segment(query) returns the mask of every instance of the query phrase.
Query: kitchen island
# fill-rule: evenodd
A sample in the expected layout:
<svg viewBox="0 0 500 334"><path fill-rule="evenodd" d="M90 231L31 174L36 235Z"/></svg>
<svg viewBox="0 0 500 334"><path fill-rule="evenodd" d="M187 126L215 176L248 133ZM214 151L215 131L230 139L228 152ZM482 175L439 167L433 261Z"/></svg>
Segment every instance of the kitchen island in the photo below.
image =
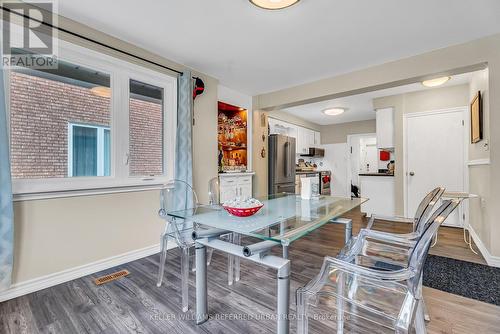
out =
<svg viewBox="0 0 500 334"><path fill-rule="evenodd" d="M365 174L360 174L359 177L360 181L361 197L369 199L370 200L361 205L361 212L366 213L367 216L374 214L378 215L395 216L395 189L394 174L384 173L367 173Z"/></svg>

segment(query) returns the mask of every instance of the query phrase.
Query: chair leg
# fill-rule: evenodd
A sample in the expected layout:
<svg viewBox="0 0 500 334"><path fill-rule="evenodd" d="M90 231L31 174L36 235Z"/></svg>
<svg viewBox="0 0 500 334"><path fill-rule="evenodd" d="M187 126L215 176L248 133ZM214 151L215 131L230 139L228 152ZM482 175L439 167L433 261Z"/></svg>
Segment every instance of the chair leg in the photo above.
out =
<svg viewBox="0 0 500 334"><path fill-rule="evenodd" d="M297 300L296 301L297 323L297 334L308 334L308 299L306 294L301 290L303 289L298 289L296 295Z"/></svg>
<svg viewBox="0 0 500 334"><path fill-rule="evenodd" d="M182 252L181 259L181 284L182 304L182 311L184 312L188 311L189 282L189 247L182 247L181 252Z"/></svg>
<svg viewBox="0 0 500 334"><path fill-rule="evenodd" d="M240 281L240 258L238 257L234 257L234 281L236 282ZM238 244L236 245L241 245L241 235L237 233L233 233L233 243Z"/></svg>
<svg viewBox="0 0 500 334"><path fill-rule="evenodd" d="M227 267L228 273L228 285L233 285L234 281L234 256L230 255L229 254L227 258L228 260L228 269ZM232 243L234 235L231 233L226 236L228 242Z"/></svg>
<svg viewBox="0 0 500 334"><path fill-rule="evenodd" d="M344 325L344 301L342 297L344 294L345 275L341 273L340 274L338 278L339 279L337 285L337 334L341 334L343 333Z"/></svg>
<svg viewBox="0 0 500 334"><path fill-rule="evenodd" d="M164 275L165 266L167 254L167 249L168 235L165 233L163 233L160 240L161 252L159 270L157 281L157 287L161 287L163 279Z"/></svg>
<svg viewBox="0 0 500 334"><path fill-rule="evenodd" d="M214 250L212 249L208 249L207 254L207 265L208 267L211 263L212 258Z"/></svg>
<svg viewBox="0 0 500 334"><path fill-rule="evenodd" d="M417 311L415 318L415 328L416 334L427 334L426 329L424 311L423 306L422 299L421 299L418 304Z"/></svg>
<svg viewBox="0 0 500 334"><path fill-rule="evenodd" d="M430 322L431 320L427 307L423 298L422 297L421 301L424 314L424 319L426 322Z"/></svg>

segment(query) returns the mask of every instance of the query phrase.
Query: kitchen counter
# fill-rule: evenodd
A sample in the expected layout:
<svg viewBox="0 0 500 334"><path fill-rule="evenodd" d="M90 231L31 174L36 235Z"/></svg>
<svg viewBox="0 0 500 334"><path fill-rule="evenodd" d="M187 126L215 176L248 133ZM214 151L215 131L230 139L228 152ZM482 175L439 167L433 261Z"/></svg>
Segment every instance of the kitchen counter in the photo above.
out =
<svg viewBox="0 0 500 334"><path fill-rule="evenodd" d="M219 177L231 177L242 176L253 175L256 173L252 171L248 171L246 172L232 172L218 173Z"/></svg>
<svg viewBox="0 0 500 334"><path fill-rule="evenodd" d="M320 173L320 171L315 170L313 171L296 171L296 174L311 174Z"/></svg>
<svg viewBox="0 0 500 334"><path fill-rule="evenodd" d="M389 176L393 177L395 175L392 173L362 173L358 175L361 176Z"/></svg>

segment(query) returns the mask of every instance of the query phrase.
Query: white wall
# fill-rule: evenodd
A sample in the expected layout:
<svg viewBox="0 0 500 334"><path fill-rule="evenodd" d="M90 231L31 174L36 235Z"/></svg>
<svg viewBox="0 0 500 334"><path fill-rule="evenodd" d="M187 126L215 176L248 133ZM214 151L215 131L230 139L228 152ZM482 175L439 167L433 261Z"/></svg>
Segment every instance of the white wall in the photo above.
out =
<svg viewBox="0 0 500 334"><path fill-rule="evenodd" d="M321 169L331 170L332 174L331 185L331 194L334 196L341 196L346 197L350 196L350 186L347 182L347 171L348 167L347 160L347 156L348 152L347 143L338 143L334 144L321 145L325 150L325 157L323 160L324 165Z"/></svg>

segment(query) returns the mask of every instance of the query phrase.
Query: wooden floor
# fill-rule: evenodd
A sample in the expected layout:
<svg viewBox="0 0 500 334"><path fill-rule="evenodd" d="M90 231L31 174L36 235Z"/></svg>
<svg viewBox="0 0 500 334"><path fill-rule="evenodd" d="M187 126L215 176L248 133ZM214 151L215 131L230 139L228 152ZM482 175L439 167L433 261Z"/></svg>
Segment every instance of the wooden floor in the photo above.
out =
<svg viewBox="0 0 500 334"><path fill-rule="evenodd" d="M129 263L107 271L75 280L0 304L0 333L101 333L106 334L121 333L275 333L275 323L272 319L275 303L275 271L246 262L242 262L242 280L232 287L226 286L226 256L216 254L208 270L209 304L211 320L199 326L195 325L192 311L183 314L180 309L179 272L178 250L171 250L168 255L169 265L166 276L168 283L158 289L155 285L159 256L153 256ZM428 333L500 333L500 307L424 287L424 294L432 319L428 326ZM291 245L292 277L291 287L292 293L318 273L324 255L335 255L343 244L343 228L336 225L327 225ZM461 231L442 227L438 245L431 250L434 254L483 263L484 259L472 253L462 241ZM107 284L95 286L92 279L120 269L127 269L131 272L129 276ZM355 234L363 225L364 221L359 212L349 214L353 218ZM408 226L381 223L380 228L403 232ZM194 305L194 275L190 276L190 305ZM316 327L309 331L315 333L333 332L332 328ZM364 333L375 333L375 330L367 329ZM295 314L296 307L292 306L291 315ZM292 334L296 331L292 320Z"/></svg>

